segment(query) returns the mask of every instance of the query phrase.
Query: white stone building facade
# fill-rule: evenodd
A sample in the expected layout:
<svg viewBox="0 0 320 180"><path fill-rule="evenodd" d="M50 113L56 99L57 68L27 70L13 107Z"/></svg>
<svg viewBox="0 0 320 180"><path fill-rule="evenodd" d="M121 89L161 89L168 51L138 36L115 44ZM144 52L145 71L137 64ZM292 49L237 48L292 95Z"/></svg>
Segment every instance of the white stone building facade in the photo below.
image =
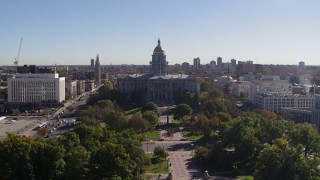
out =
<svg viewBox="0 0 320 180"><path fill-rule="evenodd" d="M8 103L19 103L17 104L26 103L39 103L56 102L61 103L65 98L65 77L59 77L58 74L17 74L13 77L8 79Z"/></svg>
<svg viewBox="0 0 320 180"><path fill-rule="evenodd" d="M314 97L314 95L291 95L287 96L287 95L267 94L256 94L255 104L256 104L258 108L275 112L279 112L284 108L313 108L315 104Z"/></svg>
<svg viewBox="0 0 320 180"><path fill-rule="evenodd" d="M292 94L292 84L285 80L271 80L273 81L267 80L254 80L256 81L252 81L249 91L249 100L255 104L256 104L256 99L258 94L271 94L283 96L291 96Z"/></svg>

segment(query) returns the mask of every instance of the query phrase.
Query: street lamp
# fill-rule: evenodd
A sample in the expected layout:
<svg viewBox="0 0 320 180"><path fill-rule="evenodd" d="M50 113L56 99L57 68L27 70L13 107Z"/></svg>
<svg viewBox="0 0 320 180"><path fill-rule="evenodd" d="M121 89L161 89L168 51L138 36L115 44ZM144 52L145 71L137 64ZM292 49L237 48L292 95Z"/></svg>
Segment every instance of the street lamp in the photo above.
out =
<svg viewBox="0 0 320 180"><path fill-rule="evenodd" d="M170 108L170 104L168 104L167 117L167 124L169 124L169 118Z"/></svg>

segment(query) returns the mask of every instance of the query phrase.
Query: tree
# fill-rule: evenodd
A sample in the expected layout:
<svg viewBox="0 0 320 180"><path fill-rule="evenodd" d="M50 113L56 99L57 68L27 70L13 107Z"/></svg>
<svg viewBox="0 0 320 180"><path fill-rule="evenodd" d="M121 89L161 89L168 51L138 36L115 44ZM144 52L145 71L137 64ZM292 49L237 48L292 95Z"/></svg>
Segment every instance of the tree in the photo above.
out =
<svg viewBox="0 0 320 180"><path fill-rule="evenodd" d="M76 147L80 145L80 140L79 135L74 132L68 132L66 133L62 136L58 138L58 140L59 144L63 146L66 151L68 152Z"/></svg>
<svg viewBox="0 0 320 180"><path fill-rule="evenodd" d="M34 143L30 152L31 162L33 167L34 177L36 179L56 179L61 177L63 173L65 165L65 162L63 158L64 158L65 152L64 148L55 141L45 141L40 139Z"/></svg>
<svg viewBox="0 0 320 180"><path fill-rule="evenodd" d="M270 111L257 109L255 111L254 109L254 114L255 116L260 118L262 117L266 119L275 120L279 119L279 116L275 113Z"/></svg>
<svg viewBox="0 0 320 180"><path fill-rule="evenodd" d="M82 117L88 117L93 118L97 120L101 120L111 112L114 112L114 110L110 108L103 108L97 105L94 105L94 107L90 105L88 105L86 109L80 111L79 116Z"/></svg>
<svg viewBox="0 0 320 180"><path fill-rule="evenodd" d="M88 168L90 157L90 153L82 146L78 146L71 148L66 155L64 159L65 159L66 164L64 172L63 179L77 179L81 180L82 179L86 179L86 176L88 172Z"/></svg>
<svg viewBox="0 0 320 180"><path fill-rule="evenodd" d="M235 153L235 160L234 162L237 167L238 168L242 169L243 168L251 168L253 165L255 161L261 146L259 140L256 135L257 134L257 130L254 125L255 125L255 121L251 118L247 117L240 117L230 122L229 126L225 133L223 141L224 142L226 147L234 148L235 150L234 155Z"/></svg>
<svg viewBox="0 0 320 180"><path fill-rule="evenodd" d="M285 122L282 120L274 119L271 117L263 113L262 115L255 115L255 120L257 131L257 137L258 137L261 144L267 143L272 144L272 143L275 139L283 137L287 131L289 123Z"/></svg>
<svg viewBox="0 0 320 180"><path fill-rule="evenodd" d="M100 147L101 149L101 144L100 140L103 136L103 129L99 126L91 126L84 124L80 124L74 131L79 137L80 141L80 145L85 147L88 151L92 152L93 151L97 151Z"/></svg>
<svg viewBox="0 0 320 180"><path fill-rule="evenodd" d="M191 107L189 105L185 104L180 104L178 105L173 109L174 119L182 119L184 116L191 115L192 111Z"/></svg>
<svg viewBox="0 0 320 180"><path fill-rule="evenodd" d="M67 93L65 93L65 100L70 100L71 98L69 94Z"/></svg>
<svg viewBox="0 0 320 180"><path fill-rule="evenodd" d="M213 87L209 90L208 95L208 99L221 98L224 96L223 92L219 89L215 87Z"/></svg>
<svg viewBox="0 0 320 180"><path fill-rule="evenodd" d="M154 156L158 157L159 158L166 158L168 155L169 154L165 152L164 148L163 148L159 146L157 146L156 148L155 146L154 152Z"/></svg>
<svg viewBox="0 0 320 180"><path fill-rule="evenodd" d="M200 91L203 92L208 92L210 90L211 86L211 84L209 82L202 80L200 84Z"/></svg>
<svg viewBox="0 0 320 180"><path fill-rule="evenodd" d="M120 111L115 111L117 112L110 112L105 118L105 123L112 129L117 130L121 130L125 129L128 124L128 120L127 117L124 113Z"/></svg>
<svg viewBox="0 0 320 180"><path fill-rule="evenodd" d="M28 138L12 134L7 134L7 138L2 142L1 140L0 143L0 178L3 179L32 179L32 166L30 162L30 152L32 145L33 140Z"/></svg>
<svg viewBox="0 0 320 180"><path fill-rule="evenodd" d="M178 95L176 103L185 104L190 105L188 106L192 106L194 102L194 94L190 92L181 92L183 93L178 93Z"/></svg>
<svg viewBox="0 0 320 180"><path fill-rule="evenodd" d="M225 102L226 102L224 98L216 98L215 97L214 102L216 106L216 112L227 112L227 107L226 109Z"/></svg>
<svg viewBox="0 0 320 180"><path fill-rule="evenodd" d="M150 123L145 119L143 118L141 113L139 112L137 112L133 114L131 118L130 118L128 123L128 127L133 128L135 131L140 133L143 132L147 131L150 127Z"/></svg>
<svg viewBox="0 0 320 180"><path fill-rule="evenodd" d="M166 134L164 134L168 137L173 137L173 136L176 131L176 129L171 127L172 128L167 128L166 130Z"/></svg>
<svg viewBox="0 0 320 180"><path fill-rule="evenodd" d="M200 132L206 136L210 136L212 129L213 124L208 119L205 115L201 114L198 114L197 117L196 122L192 125L191 125L190 129L195 133Z"/></svg>
<svg viewBox="0 0 320 180"><path fill-rule="evenodd" d="M94 105L97 101L101 100L105 100L108 99L114 102L118 102L116 103L122 106L122 107L126 107L130 106L130 100L128 96L120 92L116 89L114 89L103 86L98 91L98 93L94 94L92 94L89 98L87 102L87 105Z"/></svg>
<svg viewBox="0 0 320 180"><path fill-rule="evenodd" d="M320 138L317 130L315 126L311 124L305 123L303 124L296 124L289 134L289 136L292 140L292 143L297 145L300 144L303 146L304 150L304 156L307 157L312 154L317 153L317 155L319 155L320 145Z"/></svg>
<svg viewBox="0 0 320 180"><path fill-rule="evenodd" d="M209 101L205 101L203 104L202 102L205 114L209 117L213 117L216 116L217 112L216 111L216 106L213 100L207 100Z"/></svg>
<svg viewBox="0 0 320 180"><path fill-rule="evenodd" d="M310 159L303 156L303 149L301 145L295 147L289 145L289 142L285 139L277 139L274 144L268 146L262 151L258 157L255 169L254 175L255 179L267 179L265 180L272 179L316 179L320 176L318 167L319 165L319 161L315 159Z"/></svg>
<svg viewBox="0 0 320 180"><path fill-rule="evenodd" d="M147 111L153 111L158 114L160 114L159 109L157 105L151 102L149 102L145 104L141 109L141 113L143 113Z"/></svg>
<svg viewBox="0 0 320 180"><path fill-rule="evenodd" d="M105 83L104 84L99 90L100 91L108 91L116 89L115 88L114 84L110 81L108 81Z"/></svg>
<svg viewBox="0 0 320 180"><path fill-rule="evenodd" d="M101 121L98 120L90 117L84 116L79 116L77 120L83 124L89 126L99 126L101 122Z"/></svg>
<svg viewBox="0 0 320 180"><path fill-rule="evenodd" d="M140 137L131 129L126 129L128 130L125 130L115 134L116 136L117 137L112 140L109 141L115 143L122 145L126 151L126 152L130 157L130 158L134 163L134 165L132 166L133 172L131 173L135 176L140 174L144 172L145 168L144 167L144 162L145 164L144 158L145 154L142 148L141 147Z"/></svg>
<svg viewBox="0 0 320 180"><path fill-rule="evenodd" d="M232 120L232 116L231 118L230 114L223 112L218 112L217 115L220 121L223 122L229 122Z"/></svg>
<svg viewBox="0 0 320 180"><path fill-rule="evenodd" d="M111 111L115 110L114 109L114 105L112 101L108 99L104 100L100 100L95 104L102 108L106 108L110 110Z"/></svg>
<svg viewBox="0 0 320 180"><path fill-rule="evenodd" d="M205 164L208 161L209 157L209 149L207 147L203 146L198 146L197 148L196 146L195 153L195 157L194 157L197 162L201 164Z"/></svg>
<svg viewBox="0 0 320 180"><path fill-rule="evenodd" d="M142 116L147 120L148 120L151 125L156 125L160 123L159 117L157 113L153 111L145 111Z"/></svg>
<svg viewBox="0 0 320 180"><path fill-rule="evenodd" d="M129 156L125 151L125 149L120 145L111 143L107 142L109 143L104 143L102 147L97 151L93 153L90 162L90 170L89 174L92 178L93 179L111 179L115 176L119 176L123 179L132 179L133 176L132 171L132 163L133 163Z"/></svg>

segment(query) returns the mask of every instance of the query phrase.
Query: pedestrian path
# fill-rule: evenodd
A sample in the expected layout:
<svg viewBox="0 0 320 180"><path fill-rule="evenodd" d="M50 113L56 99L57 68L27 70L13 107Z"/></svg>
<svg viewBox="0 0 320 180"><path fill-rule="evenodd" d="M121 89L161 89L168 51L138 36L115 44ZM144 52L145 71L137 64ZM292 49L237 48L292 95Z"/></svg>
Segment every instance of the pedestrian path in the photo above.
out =
<svg viewBox="0 0 320 180"><path fill-rule="evenodd" d="M170 168L172 172L173 177L174 179L181 178L187 179L191 177L190 176L188 172L186 167L187 159L185 157L187 154L188 153L184 151L182 152L176 152L170 153L169 157L171 165Z"/></svg>
<svg viewBox="0 0 320 180"><path fill-rule="evenodd" d="M199 173L194 163L191 155L192 151L175 151L169 153L169 160L170 170L172 174L173 179L175 180L179 180L198 179L202 179L203 175L200 171Z"/></svg>
<svg viewBox="0 0 320 180"><path fill-rule="evenodd" d="M178 141L182 139L182 135L181 132L174 133L173 136L169 136L165 135L167 134L167 131L165 130L161 130L160 133L160 138L161 138L165 141Z"/></svg>

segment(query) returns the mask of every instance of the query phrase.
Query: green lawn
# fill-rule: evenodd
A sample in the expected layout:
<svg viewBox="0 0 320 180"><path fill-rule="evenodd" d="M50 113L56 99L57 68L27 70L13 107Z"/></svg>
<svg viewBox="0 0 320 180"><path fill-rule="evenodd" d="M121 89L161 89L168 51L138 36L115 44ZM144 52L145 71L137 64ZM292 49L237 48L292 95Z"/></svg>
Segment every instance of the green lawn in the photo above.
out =
<svg viewBox="0 0 320 180"><path fill-rule="evenodd" d="M172 120L172 123L175 124L181 124L181 121L179 120Z"/></svg>
<svg viewBox="0 0 320 180"><path fill-rule="evenodd" d="M125 111L126 114L129 115L130 115L141 110L141 108L137 108L133 109Z"/></svg>
<svg viewBox="0 0 320 180"><path fill-rule="evenodd" d="M156 130L152 130L145 133L147 139L145 140L155 139L159 139L160 137L159 132Z"/></svg>
<svg viewBox="0 0 320 180"><path fill-rule="evenodd" d="M169 172L168 168L168 164L166 160L160 162L159 163L153 164L150 164L152 165L146 167L146 169L145 173L167 173ZM150 158L154 157L153 156L153 153L147 153L146 156Z"/></svg>
<svg viewBox="0 0 320 180"><path fill-rule="evenodd" d="M192 141L196 141L202 138L203 138L204 135L200 135L194 134L189 131L183 131L182 133L184 137L185 137Z"/></svg>

